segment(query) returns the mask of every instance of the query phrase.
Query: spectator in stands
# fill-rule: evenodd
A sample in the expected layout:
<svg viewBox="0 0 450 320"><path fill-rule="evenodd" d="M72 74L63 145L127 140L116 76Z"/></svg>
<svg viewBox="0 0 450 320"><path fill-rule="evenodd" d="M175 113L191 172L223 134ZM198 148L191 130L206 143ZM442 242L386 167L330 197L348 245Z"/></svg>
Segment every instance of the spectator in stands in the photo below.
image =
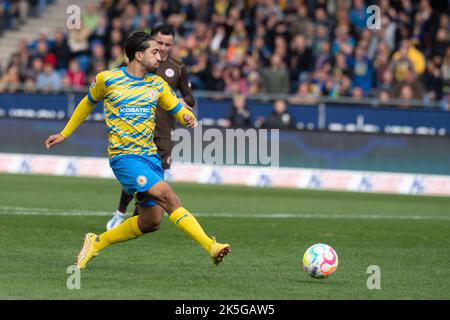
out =
<svg viewBox="0 0 450 320"><path fill-rule="evenodd" d="M26 93L35 93L36 91L36 82L34 78L28 77L29 78L25 78L23 91Z"/></svg>
<svg viewBox="0 0 450 320"><path fill-rule="evenodd" d="M329 42L323 41L319 50L320 50L318 55L317 56L314 67L314 70L319 70L323 69L326 64L330 64L332 61L331 51L331 47Z"/></svg>
<svg viewBox="0 0 450 320"><path fill-rule="evenodd" d="M446 53L443 59L443 62L441 68L441 73L443 82L447 84L447 87L450 87L450 46L448 46L446 50Z"/></svg>
<svg viewBox="0 0 450 320"><path fill-rule="evenodd" d="M364 96L364 91L361 87L357 86L356 86L352 88L352 98L355 100L361 100Z"/></svg>
<svg viewBox="0 0 450 320"><path fill-rule="evenodd" d="M105 65L106 63L106 54L105 47L100 43L94 43L92 47L89 68L89 72L91 72L95 69L98 64L102 64Z"/></svg>
<svg viewBox="0 0 450 320"><path fill-rule="evenodd" d="M390 103L391 97L390 92L387 90L380 90L378 93L378 99L382 105L386 105Z"/></svg>
<svg viewBox="0 0 450 320"><path fill-rule="evenodd" d="M224 78L225 80L225 92L233 94L248 94L249 92L249 88L248 84L246 80L242 75L240 68L236 67L229 67L225 72Z"/></svg>
<svg viewBox="0 0 450 320"><path fill-rule="evenodd" d="M286 67L283 63L280 56L276 55L272 55L271 60L271 65L269 68L265 68L262 72L262 88L264 93L275 94L287 94L289 91L290 82L289 79L289 74Z"/></svg>
<svg viewBox="0 0 450 320"><path fill-rule="evenodd" d="M225 83L224 79L223 72L220 66L216 64L214 64L211 69L212 69L211 73L208 77L206 82L205 83L204 89L208 91L224 91L225 89Z"/></svg>
<svg viewBox="0 0 450 320"><path fill-rule="evenodd" d="M0 82L0 92L6 91L10 92L14 92L18 90L20 86L21 82L20 81L19 69L16 65L11 65L3 76L1 77Z"/></svg>
<svg viewBox="0 0 450 320"><path fill-rule="evenodd" d="M366 27L368 15L366 11L366 6L363 0L354 0L352 8L349 13L349 18L352 25L356 27L359 31Z"/></svg>
<svg viewBox="0 0 450 320"><path fill-rule="evenodd" d="M450 19L448 14L444 14L440 16L440 20L438 29L436 33L435 41L433 41L432 52L433 55L443 56L445 55L446 47L447 49L450 45Z"/></svg>
<svg viewBox="0 0 450 320"><path fill-rule="evenodd" d="M81 28L79 29L72 29L69 31L68 40L68 44L72 53L76 55L86 54L88 52L89 46L89 42L88 40L91 33L92 32L81 23Z"/></svg>
<svg viewBox="0 0 450 320"><path fill-rule="evenodd" d="M116 46L122 47L129 31L137 28L149 31L156 23L165 21L173 25L176 31L178 44L173 53L190 68L198 69L200 86L205 89L221 91L228 87L230 92L269 93L284 94L297 91L302 82L310 82L311 93L317 96L352 96L352 85L362 87L365 96L379 96L381 90L392 88L395 82L398 88L405 84L410 70L414 70L416 76L415 81L427 86L425 97L437 100L444 96L449 82L450 65L448 44L450 31L448 11L450 4L426 0L417 1L405 0L400 1L380 0L378 4L383 12L380 30L367 30L364 25L367 14L364 9L371 2L362 0L342 1L309 0L279 1L272 0L239 2L228 0L209 1L205 0L153 1L107 0L96 6L92 0L83 14L82 30L69 30L66 45L63 32L55 34L55 42L45 31L28 44L28 49L21 48L19 73L22 82L35 76L28 77L24 65L31 69L33 55L43 48L42 42L47 42L47 52L56 55L56 68L63 74L71 57L76 57L85 73L89 67L88 82L92 79L98 66L113 67L119 65L121 60ZM11 19L11 1L0 0L0 19ZM38 7L38 0L18 0L19 16L23 15L20 8L28 3L32 11ZM394 81L383 79L389 67L394 73ZM94 48L98 43L104 47L103 57L99 57ZM370 85L370 68L364 68L371 64L374 76ZM365 52L363 59L356 59L360 49ZM55 65L51 58L40 55L42 59ZM345 56L351 57L355 63L347 63ZM231 83L235 76L240 85ZM205 55L210 66L205 67ZM16 66L18 60L16 56L13 59ZM13 9L14 14L17 20L17 10ZM242 90L246 83L248 91ZM378 89L371 91L370 86Z"/></svg>
<svg viewBox="0 0 450 320"><path fill-rule="evenodd" d="M311 71L313 71L314 63L315 62L311 48L307 46L305 37L300 34L295 36L293 40L291 45L290 58L290 79L294 84L298 84L298 81L302 81L306 79Z"/></svg>
<svg viewBox="0 0 450 320"><path fill-rule="evenodd" d="M415 47L410 39L406 39L402 41L399 51L395 52L392 58L394 62L401 60L409 60L413 67L417 75L422 75L425 70L425 58L422 52ZM397 81L404 80L402 79ZM397 75L395 78L397 79Z"/></svg>
<svg viewBox="0 0 450 320"><path fill-rule="evenodd" d="M374 71L372 61L368 58L367 53L365 48L360 45L355 49L355 57L347 56L347 65L351 68L352 72L352 84L361 88L364 96L368 96L372 88L374 75Z"/></svg>
<svg viewBox="0 0 450 320"><path fill-rule="evenodd" d="M223 24L219 24L216 28L214 32L214 35L211 41L210 45L210 49L213 54L217 54L220 50L226 49L227 47L228 36L227 35L225 26Z"/></svg>
<svg viewBox="0 0 450 320"><path fill-rule="evenodd" d="M317 100L313 93L311 92L310 87L310 82L306 81L299 84L297 90L295 94L292 98L289 99L289 103L292 104L315 104Z"/></svg>
<svg viewBox="0 0 450 320"><path fill-rule="evenodd" d="M257 60L253 56L247 55L247 56L243 65L243 73L247 83L249 87L249 93L252 94L256 94L260 92L261 78L260 71L259 73L260 67L260 66Z"/></svg>
<svg viewBox="0 0 450 320"><path fill-rule="evenodd" d="M355 46L356 42L354 38L350 36L349 31L349 26L347 25L341 25L336 28L335 35L335 40L333 41L332 50L332 55L335 56L341 49L343 45L347 45L348 46L353 50L354 46Z"/></svg>
<svg viewBox="0 0 450 320"><path fill-rule="evenodd" d="M378 42L377 47L375 51L375 56L373 62L373 66L375 70L375 81L378 83L382 81L383 75L385 71L390 69L390 62L389 58L390 54L387 43L385 42Z"/></svg>
<svg viewBox="0 0 450 320"><path fill-rule="evenodd" d="M38 74L36 83L37 89L47 92L60 90L62 86L62 80L60 76L51 63L45 63L42 72Z"/></svg>
<svg viewBox="0 0 450 320"><path fill-rule="evenodd" d="M24 78L31 78L35 80L36 81L38 76L43 70L44 63L43 62L41 58L37 57L33 59L31 63L31 68L28 68L26 71L23 75Z"/></svg>
<svg viewBox="0 0 450 320"><path fill-rule="evenodd" d="M120 67L125 65L125 55L123 54L123 50L120 46L116 45L113 47L112 48L111 53L111 57L108 64L108 69L112 69Z"/></svg>
<svg viewBox="0 0 450 320"><path fill-rule="evenodd" d="M423 98L425 91L425 89L421 81L419 81L417 76L415 72L411 70L407 73L405 80L401 82L394 85L393 91L393 95L398 98L399 92L399 88L403 87L405 84L410 86L413 92L413 99L415 99L419 100Z"/></svg>
<svg viewBox="0 0 450 320"><path fill-rule="evenodd" d="M435 56L427 63L427 67L424 79L425 79L425 83L427 92L427 97L438 100L441 99L444 85L444 80L443 82L444 76L441 74L442 70L442 60L440 56ZM413 89L416 94L416 88L413 88ZM422 84L418 81L419 85Z"/></svg>
<svg viewBox="0 0 450 320"><path fill-rule="evenodd" d="M211 67L208 56L206 53L201 53L197 59L197 63L191 67L190 72L190 79L193 89L197 90L201 90L203 89L208 77L208 74L210 74L210 69Z"/></svg>
<svg viewBox="0 0 450 320"><path fill-rule="evenodd" d="M36 51L32 58L40 57L44 63L48 63L52 65L55 69L57 65L57 59L54 53L50 52L49 49L48 43L47 41L42 39L37 42L36 47Z"/></svg>
<svg viewBox="0 0 450 320"><path fill-rule="evenodd" d="M85 84L85 73L81 70L78 62L76 59L72 59L69 64L69 69L65 75L64 78L64 82L66 86L68 85L69 87L77 89L81 89Z"/></svg>
<svg viewBox="0 0 450 320"><path fill-rule="evenodd" d="M4 0L0 2L0 16L3 23L0 25L0 29L17 29L19 22L19 8L16 1Z"/></svg>
<svg viewBox="0 0 450 320"><path fill-rule="evenodd" d="M412 87L408 84L404 84L400 89L400 93L399 97L402 101L400 107L406 109L411 107L411 103L410 105L411 99L412 101L414 97L414 93Z"/></svg>
<svg viewBox="0 0 450 320"><path fill-rule="evenodd" d="M91 31L95 30L98 24L100 17L99 12L98 14L96 3L93 1L89 1L86 6L85 10L83 10L82 17L82 21L84 26Z"/></svg>
<svg viewBox="0 0 450 320"><path fill-rule="evenodd" d="M347 97L351 95L351 81L350 77L346 76L343 76L341 80L341 82L338 88L338 96L343 97Z"/></svg>
<svg viewBox="0 0 450 320"><path fill-rule="evenodd" d="M234 95L231 109L227 118L224 122L224 127L252 127L251 120L251 114L246 105L246 99L244 95Z"/></svg>
<svg viewBox="0 0 450 320"><path fill-rule="evenodd" d="M296 12L289 17L288 16L288 21L292 22L291 23L291 30L293 35L302 34L306 29L307 31L308 27L313 25L313 20L309 17L309 13L307 5L303 3L299 3L299 5L295 8Z"/></svg>
<svg viewBox="0 0 450 320"><path fill-rule="evenodd" d="M294 128L295 124L293 119L291 115L287 110L287 106L285 100L276 100L274 104L273 112L267 118L263 123L263 127L270 128L276 128L281 129Z"/></svg>
<svg viewBox="0 0 450 320"><path fill-rule="evenodd" d="M16 52L13 54L19 56L20 69L20 73L22 74L26 73L27 69L30 67L31 55L28 48L26 39L21 39L18 44Z"/></svg>
<svg viewBox="0 0 450 320"><path fill-rule="evenodd" d="M57 69L61 69L66 70L68 66L68 63L72 55L65 36L64 32L61 30L57 30L55 33L54 38L54 42L53 53L56 57L56 65Z"/></svg>
<svg viewBox="0 0 450 320"><path fill-rule="evenodd" d="M89 37L89 43L98 42L105 44L107 42L108 30L108 22L107 17L103 14L99 15L99 19L95 28L91 33Z"/></svg>
<svg viewBox="0 0 450 320"><path fill-rule="evenodd" d="M387 91L392 95L392 93L394 82L394 78L393 73L390 69L386 69L383 73L377 87L378 91L386 90Z"/></svg>
<svg viewBox="0 0 450 320"><path fill-rule="evenodd" d="M393 72L395 81L399 82L404 81L405 81L407 75L409 71L414 71L414 66L408 54L408 47L405 45L400 48L400 51L394 54L394 58L391 64L391 69Z"/></svg>

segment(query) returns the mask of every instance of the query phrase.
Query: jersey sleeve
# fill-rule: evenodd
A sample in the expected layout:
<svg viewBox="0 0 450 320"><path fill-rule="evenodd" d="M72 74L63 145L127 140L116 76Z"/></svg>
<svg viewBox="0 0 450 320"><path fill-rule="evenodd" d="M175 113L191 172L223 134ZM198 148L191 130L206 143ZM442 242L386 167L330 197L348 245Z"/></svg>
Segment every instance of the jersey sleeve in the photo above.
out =
<svg viewBox="0 0 450 320"><path fill-rule="evenodd" d="M176 95L173 89L169 86L167 82L163 81L163 89L159 98L158 102L158 106L162 107L164 110L168 111L169 114L173 115L177 112L178 112L181 107L181 104Z"/></svg>
<svg viewBox="0 0 450 320"><path fill-rule="evenodd" d="M78 127L89 115L92 111L97 103L102 100L105 94L105 74L106 73L102 72L97 74L95 81L91 85L86 96L82 99L75 109L71 117L65 127L60 133L66 138L70 136Z"/></svg>
<svg viewBox="0 0 450 320"><path fill-rule="evenodd" d="M106 91L105 84L105 72L101 72L97 74L97 75L94 82L91 85L88 92L88 97L89 101L95 104L102 100L104 96Z"/></svg>

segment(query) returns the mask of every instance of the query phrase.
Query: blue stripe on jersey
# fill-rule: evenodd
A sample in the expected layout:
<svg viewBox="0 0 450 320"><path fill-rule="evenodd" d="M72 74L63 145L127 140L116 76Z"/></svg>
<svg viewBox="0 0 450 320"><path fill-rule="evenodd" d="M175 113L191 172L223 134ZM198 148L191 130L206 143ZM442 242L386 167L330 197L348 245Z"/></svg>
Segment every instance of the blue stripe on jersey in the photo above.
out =
<svg viewBox="0 0 450 320"><path fill-rule="evenodd" d="M119 99L123 97L121 95L117 102L116 100L114 103L111 103L113 99L111 99L107 102L109 102L114 106L119 106L131 104L134 104L137 99L140 98L146 94L144 93L138 93L138 94L131 96L125 96L125 98L121 99Z"/></svg>
<svg viewBox="0 0 450 320"><path fill-rule="evenodd" d="M94 104L97 104L98 102L99 101L95 101L92 97L90 93L90 91L88 91L87 96L90 102Z"/></svg>
<svg viewBox="0 0 450 320"><path fill-rule="evenodd" d="M122 80L126 78L125 76L122 76L118 77L113 77L111 78L106 80L105 83L105 87L107 87Z"/></svg>
<svg viewBox="0 0 450 320"><path fill-rule="evenodd" d="M182 109L182 105L180 101L174 108L168 111L168 113L172 116L173 116Z"/></svg>
<svg viewBox="0 0 450 320"><path fill-rule="evenodd" d="M149 85L149 83L147 82L142 81L140 82L134 82L129 84L128 87L131 88L139 88L144 87Z"/></svg>

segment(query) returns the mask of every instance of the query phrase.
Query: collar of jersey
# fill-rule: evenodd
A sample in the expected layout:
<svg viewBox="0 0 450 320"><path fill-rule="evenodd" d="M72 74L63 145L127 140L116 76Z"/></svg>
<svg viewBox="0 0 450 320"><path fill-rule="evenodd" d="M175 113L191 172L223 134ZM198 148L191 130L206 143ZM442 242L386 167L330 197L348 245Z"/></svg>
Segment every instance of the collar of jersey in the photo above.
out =
<svg viewBox="0 0 450 320"><path fill-rule="evenodd" d="M127 77L128 77L134 80L144 80L145 76L143 77L137 77L130 74L126 71L126 67L121 67L121 69Z"/></svg>

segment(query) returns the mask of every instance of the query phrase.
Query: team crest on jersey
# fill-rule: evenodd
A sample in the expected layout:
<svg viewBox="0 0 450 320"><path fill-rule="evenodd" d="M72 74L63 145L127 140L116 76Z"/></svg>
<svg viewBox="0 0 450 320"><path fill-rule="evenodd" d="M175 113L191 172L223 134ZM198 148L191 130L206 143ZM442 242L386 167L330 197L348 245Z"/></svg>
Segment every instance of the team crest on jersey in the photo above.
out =
<svg viewBox="0 0 450 320"><path fill-rule="evenodd" d="M157 91L153 90L150 90L148 94L149 94L149 98L152 100L155 100L157 97Z"/></svg>
<svg viewBox="0 0 450 320"><path fill-rule="evenodd" d="M175 73L173 69L169 68L165 70L165 75L168 77L173 77Z"/></svg>
<svg viewBox="0 0 450 320"><path fill-rule="evenodd" d="M146 185L147 181L147 178L145 176L141 175L137 177L137 183L139 186L143 186Z"/></svg>

